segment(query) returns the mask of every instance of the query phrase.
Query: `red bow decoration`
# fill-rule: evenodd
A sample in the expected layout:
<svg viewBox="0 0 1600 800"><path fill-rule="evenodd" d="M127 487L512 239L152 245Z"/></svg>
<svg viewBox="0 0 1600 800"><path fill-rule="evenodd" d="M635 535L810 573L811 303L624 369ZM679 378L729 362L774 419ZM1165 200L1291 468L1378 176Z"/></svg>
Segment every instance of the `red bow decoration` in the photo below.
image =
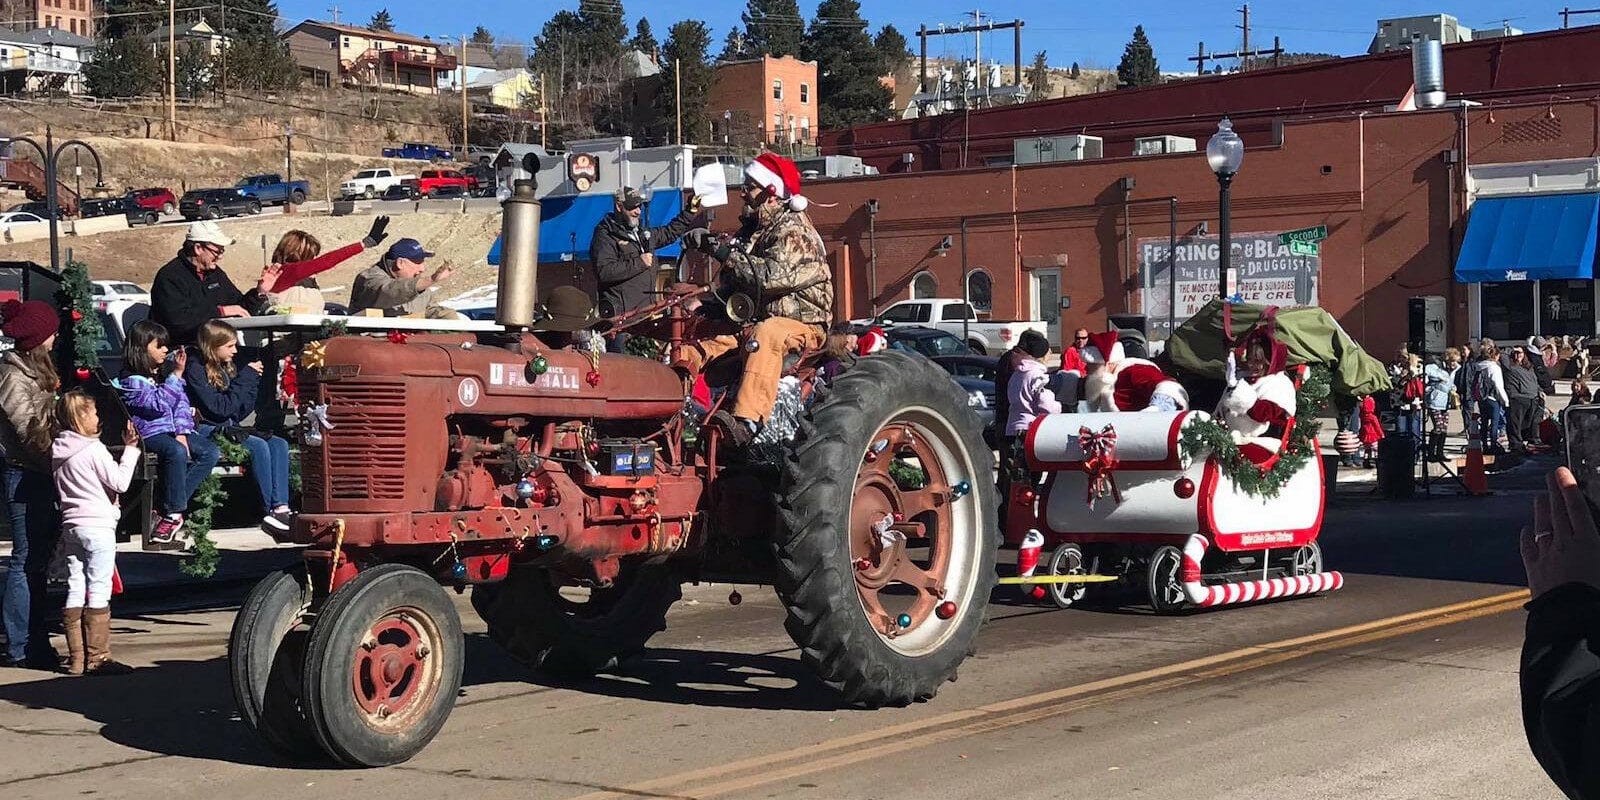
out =
<svg viewBox="0 0 1600 800"><path fill-rule="evenodd" d="M389 342L397 344L405 344L410 335L409 333L398 330L390 330L387 336Z"/></svg>
<svg viewBox="0 0 1600 800"><path fill-rule="evenodd" d="M1088 476L1086 501L1092 510L1098 499L1109 495L1116 504L1121 502L1120 491L1115 482L1114 471L1118 465L1116 450L1117 435L1113 425L1107 424L1097 433L1087 426L1081 426L1078 435L1079 445L1084 454L1083 467Z"/></svg>

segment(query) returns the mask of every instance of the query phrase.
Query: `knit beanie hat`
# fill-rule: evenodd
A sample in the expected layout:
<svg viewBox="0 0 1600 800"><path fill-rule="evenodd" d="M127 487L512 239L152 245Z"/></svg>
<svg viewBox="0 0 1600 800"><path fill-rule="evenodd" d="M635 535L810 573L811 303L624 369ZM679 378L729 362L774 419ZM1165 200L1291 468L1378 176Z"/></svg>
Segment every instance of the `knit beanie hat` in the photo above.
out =
<svg viewBox="0 0 1600 800"><path fill-rule="evenodd" d="M1023 352L1034 358L1042 358L1049 350L1048 340L1041 334L1036 331L1028 330L1023 333L1019 339L1019 345Z"/></svg>
<svg viewBox="0 0 1600 800"><path fill-rule="evenodd" d="M12 339L19 351L28 351L37 347L50 337L58 332L59 318L55 309L49 304L42 301L32 300L24 302L13 299L0 304L1 332Z"/></svg>

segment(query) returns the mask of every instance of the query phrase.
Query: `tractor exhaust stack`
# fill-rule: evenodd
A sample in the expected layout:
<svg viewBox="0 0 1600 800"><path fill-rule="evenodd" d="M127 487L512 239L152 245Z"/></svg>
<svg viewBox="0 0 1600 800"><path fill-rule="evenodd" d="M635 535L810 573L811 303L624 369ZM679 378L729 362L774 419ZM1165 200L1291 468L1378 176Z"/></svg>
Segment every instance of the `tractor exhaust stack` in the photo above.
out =
<svg viewBox="0 0 1600 800"><path fill-rule="evenodd" d="M497 285L496 322L509 329L526 329L534 325L538 300L537 281L541 205L536 195L535 180L519 179L514 182L512 195L503 203L502 256Z"/></svg>

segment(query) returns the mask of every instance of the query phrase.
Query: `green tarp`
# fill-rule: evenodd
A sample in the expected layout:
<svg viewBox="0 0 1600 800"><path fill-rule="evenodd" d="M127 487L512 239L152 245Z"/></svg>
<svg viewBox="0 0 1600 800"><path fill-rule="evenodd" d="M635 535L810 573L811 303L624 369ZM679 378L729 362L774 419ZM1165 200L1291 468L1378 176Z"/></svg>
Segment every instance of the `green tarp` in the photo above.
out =
<svg viewBox="0 0 1600 800"><path fill-rule="evenodd" d="M1277 316L1277 337L1288 347L1290 364L1324 365L1330 372L1333 392L1347 396L1361 396L1391 390L1392 383L1383 364L1368 354L1320 307L1279 309ZM1167 344L1167 353L1173 365L1184 371L1220 380L1224 378L1227 350L1222 333L1223 307L1221 300L1213 300L1179 327ZM1265 312L1265 306L1236 303L1232 308L1232 329L1236 337L1247 332Z"/></svg>

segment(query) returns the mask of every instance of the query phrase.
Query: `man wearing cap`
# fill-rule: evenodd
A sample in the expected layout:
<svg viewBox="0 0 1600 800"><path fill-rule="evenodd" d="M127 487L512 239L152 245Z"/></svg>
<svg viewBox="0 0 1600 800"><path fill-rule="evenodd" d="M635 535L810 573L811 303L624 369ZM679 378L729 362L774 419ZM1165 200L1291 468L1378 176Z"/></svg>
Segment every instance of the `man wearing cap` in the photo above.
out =
<svg viewBox="0 0 1600 800"><path fill-rule="evenodd" d="M244 317L264 311L268 302L266 293L277 280L278 270L269 266L256 286L248 293L241 293L219 265L226 248L235 242L213 221L197 221L189 225L184 242L176 257L158 271L152 283L150 318L166 327L174 345L193 344L198 328L207 321L221 317Z"/></svg>
<svg viewBox="0 0 1600 800"><path fill-rule="evenodd" d="M734 290L750 295L765 318L739 336L721 336L679 349L675 365L697 372L713 359L740 346L748 352L742 380L732 413L744 431L729 431L735 443L748 440L773 409L786 353L821 347L832 318L833 288L822 239L803 212L809 203L800 193L800 175L793 161L772 153L764 153L746 167L746 178L741 193L745 205L741 229L733 241L724 245L702 236L702 246L722 263Z"/></svg>
<svg viewBox="0 0 1600 800"><path fill-rule="evenodd" d="M698 214L698 200L691 200L680 214L664 227L648 228L642 225L644 199L636 189L624 188L616 193L614 211L603 218L592 235L590 258L598 283L598 309L601 316L613 317L650 303L655 286L655 251L674 243L695 225ZM620 351L620 341L614 347Z"/></svg>
<svg viewBox="0 0 1600 800"><path fill-rule="evenodd" d="M433 286L451 276L454 270L447 265L441 266L428 276L424 276L424 261L435 254L425 250L416 239L402 238L391 245L380 262L358 274L353 282L349 307L352 315L368 309L379 309L387 316L421 315L428 312L428 302Z"/></svg>

